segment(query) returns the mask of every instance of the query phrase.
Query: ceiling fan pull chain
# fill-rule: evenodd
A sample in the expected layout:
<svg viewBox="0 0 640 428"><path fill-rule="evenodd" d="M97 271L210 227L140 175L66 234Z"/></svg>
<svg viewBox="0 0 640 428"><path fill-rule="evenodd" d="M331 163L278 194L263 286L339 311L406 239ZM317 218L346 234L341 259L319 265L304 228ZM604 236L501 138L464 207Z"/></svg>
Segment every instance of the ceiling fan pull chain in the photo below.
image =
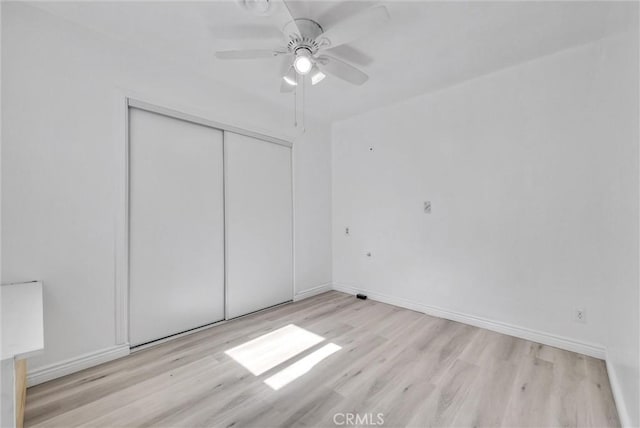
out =
<svg viewBox="0 0 640 428"><path fill-rule="evenodd" d="M306 94L306 80L304 76L301 76L302 84L302 93L301 108L302 128L303 133L305 130L305 114Z"/></svg>
<svg viewBox="0 0 640 428"><path fill-rule="evenodd" d="M297 105L297 99L298 97L297 92L298 86L297 84L293 92L294 96L294 128L296 128L298 127L297 118L297 110L298 112ZM296 80L298 80L299 79L297 75L296 76Z"/></svg>

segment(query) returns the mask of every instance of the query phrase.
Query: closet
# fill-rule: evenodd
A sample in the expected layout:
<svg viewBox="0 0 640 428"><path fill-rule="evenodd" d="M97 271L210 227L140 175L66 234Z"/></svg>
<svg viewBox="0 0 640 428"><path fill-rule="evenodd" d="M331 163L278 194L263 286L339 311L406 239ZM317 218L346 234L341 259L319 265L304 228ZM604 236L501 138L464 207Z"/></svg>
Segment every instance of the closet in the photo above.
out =
<svg viewBox="0 0 640 428"><path fill-rule="evenodd" d="M293 257L291 147L286 142L130 100L128 112L129 163L129 341L133 347L227 319L236 317L292 300L293 294Z"/></svg>
<svg viewBox="0 0 640 428"><path fill-rule="evenodd" d="M227 317L232 318L292 299L292 214L291 149L280 145L264 143L258 139L234 133L225 133L225 159L227 167L226 184L227 262Z"/></svg>

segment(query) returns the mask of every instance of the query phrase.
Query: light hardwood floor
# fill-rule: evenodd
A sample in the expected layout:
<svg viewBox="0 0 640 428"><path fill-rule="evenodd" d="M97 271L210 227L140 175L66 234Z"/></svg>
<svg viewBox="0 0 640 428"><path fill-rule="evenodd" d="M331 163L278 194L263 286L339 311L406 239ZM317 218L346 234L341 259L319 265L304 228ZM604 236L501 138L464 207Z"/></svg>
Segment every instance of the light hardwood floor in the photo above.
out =
<svg viewBox="0 0 640 428"><path fill-rule="evenodd" d="M406 426L499 426L518 427L569 426L619 426L604 361L373 301L363 301L339 292L328 293L235 320L134 353L127 357L30 388L28 388L25 426L163 427L328 426L344 423L349 414L360 414L360 422L379 423L377 416L381 414L385 427ZM251 341L243 352L232 354L251 368L252 349L260 363L279 362L278 357L292 352L306 340L313 344L312 336L286 335L295 325L325 339L257 376L224 352ZM291 374L296 368L298 377L288 376L289 383L274 391L265 381ZM342 348L311 365L310 361L335 345ZM261 350L259 344L278 343Z"/></svg>

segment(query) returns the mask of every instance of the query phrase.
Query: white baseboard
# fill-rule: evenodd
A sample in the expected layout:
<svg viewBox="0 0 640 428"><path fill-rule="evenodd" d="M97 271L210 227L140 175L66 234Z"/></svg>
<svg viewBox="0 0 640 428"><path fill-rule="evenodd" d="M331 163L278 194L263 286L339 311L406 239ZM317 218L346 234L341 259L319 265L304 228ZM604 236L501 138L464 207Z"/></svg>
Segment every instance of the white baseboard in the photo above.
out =
<svg viewBox="0 0 640 428"><path fill-rule="evenodd" d="M294 301L298 301L329 291L333 290L333 283L329 282L309 289L298 292L296 294L294 297Z"/></svg>
<svg viewBox="0 0 640 428"><path fill-rule="evenodd" d="M603 346L582 342L560 336L480 317L422 304L411 300L386 295L368 290L337 283L333 283L333 289L350 294L363 293L373 300L413 310L434 316L482 328L504 334L551 346L605 360L605 350Z"/></svg>
<svg viewBox="0 0 640 428"><path fill-rule="evenodd" d="M632 427L632 423L627 408L619 382L619 378L615 369L608 355L605 360L607 372L614 400L617 410L620 422L622 427Z"/></svg>
<svg viewBox="0 0 640 428"><path fill-rule="evenodd" d="M97 351L85 354L53 364L32 370L29 370L27 378L27 385L32 386L60 377L91 367L119 358L129 355L130 352L129 345L118 345Z"/></svg>

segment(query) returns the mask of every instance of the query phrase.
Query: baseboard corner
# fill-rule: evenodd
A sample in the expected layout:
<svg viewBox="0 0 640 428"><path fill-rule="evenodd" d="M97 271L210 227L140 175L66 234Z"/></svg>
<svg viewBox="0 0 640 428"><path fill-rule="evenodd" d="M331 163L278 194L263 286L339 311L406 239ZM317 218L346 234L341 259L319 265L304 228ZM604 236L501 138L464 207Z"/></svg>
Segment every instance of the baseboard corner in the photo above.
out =
<svg viewBox="0 0 640 428"><path fill-rule="evenodd" d="M298 301L324 293L332 290L332 282L328 282L296 293L294 297L294 302Z"/></svg>
<svg viewBox="0 0 640 428"><path fill-rule="evenodd" d="M608 354L607 353L605 361L607 373L619 419L622 427L633 427L622 392L617 372Z"/></svg>

